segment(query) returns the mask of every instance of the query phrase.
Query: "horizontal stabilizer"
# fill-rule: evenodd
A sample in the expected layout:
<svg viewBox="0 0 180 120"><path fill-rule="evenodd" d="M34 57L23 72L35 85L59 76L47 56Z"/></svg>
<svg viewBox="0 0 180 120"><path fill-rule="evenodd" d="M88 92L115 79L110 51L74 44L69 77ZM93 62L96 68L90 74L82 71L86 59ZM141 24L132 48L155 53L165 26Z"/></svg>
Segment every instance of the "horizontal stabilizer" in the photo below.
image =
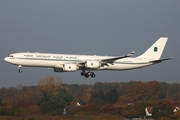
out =
<svg viewBox="0 0 180 120"><path fill-rule="evenodd" d="M149 62L155 63L159 63L162 62L166 60L170 60L174 58L163 58L165 59L154 60Z"/></svg>

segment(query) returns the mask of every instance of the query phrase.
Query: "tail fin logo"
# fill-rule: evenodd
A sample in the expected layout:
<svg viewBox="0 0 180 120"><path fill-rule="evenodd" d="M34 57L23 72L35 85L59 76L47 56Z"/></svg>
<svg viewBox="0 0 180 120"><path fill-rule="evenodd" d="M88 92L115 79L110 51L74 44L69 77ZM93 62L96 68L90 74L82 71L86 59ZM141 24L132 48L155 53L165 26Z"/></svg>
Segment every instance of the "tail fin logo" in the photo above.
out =
<svg viewBox="0 0 180 120"><path fill-rule="evenodd" d="M164 37L160 37L149 49L145 51L142 55L138 56L138 58L144 58L155 59L159 59L161 56L163 52L165 46L168 39L169 38Z"/></svg>
<svg viewBox="0 0 180 120"><path fill-rule="evenodd" d="M157 52L158 51L158 47L154 47L154 52Z"/></svg>

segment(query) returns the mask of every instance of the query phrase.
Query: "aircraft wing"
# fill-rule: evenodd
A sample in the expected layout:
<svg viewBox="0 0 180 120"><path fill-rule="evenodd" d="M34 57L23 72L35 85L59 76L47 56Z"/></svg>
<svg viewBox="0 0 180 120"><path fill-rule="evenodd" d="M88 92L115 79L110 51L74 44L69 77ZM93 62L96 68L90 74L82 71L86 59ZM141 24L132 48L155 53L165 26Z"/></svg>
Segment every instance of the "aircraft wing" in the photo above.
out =
<svg viewBox="0 0 180 120"><path fill-rule="evenodd" d="M174 58L163 58L165 59L154 60L149 62L155 63L159 63L162 62L166 60L170 60Z"/></svg>
<svg viewBox="0 0 180 120"><path fill-rule="evenodd" d="M108 67L108 63L113 64L114 61L120 59L133 56L135 52L136 51L132 51L132 52L126 55L117 57L110 58L97 60L98 61L103 65L107 65ZM80 67L85 66L83 65L87 62L79 62L81 63L77 63Z"/></svg>
<svg viewBox="0 0 180 120"><path fill-rule="evenodd" d="M106 63L112 63L116 60L124 58L133 56L135 52L136 51L132 51L132 52L126 55L112 58L104 59L100 60L103 64L103 62Z"/></svg>

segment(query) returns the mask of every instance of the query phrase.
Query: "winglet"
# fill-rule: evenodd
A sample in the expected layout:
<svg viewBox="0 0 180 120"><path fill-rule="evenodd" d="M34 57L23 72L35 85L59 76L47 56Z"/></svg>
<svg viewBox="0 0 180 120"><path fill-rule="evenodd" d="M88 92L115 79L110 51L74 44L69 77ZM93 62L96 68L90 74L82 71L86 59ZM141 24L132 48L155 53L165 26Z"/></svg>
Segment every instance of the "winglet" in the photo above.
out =
<svg viewBox="0 0 180 120"><path fill-rule="evenodd" d="M132 57L135 53L135 51L132 51L132 52L126 55L126 57Z"/></svg>

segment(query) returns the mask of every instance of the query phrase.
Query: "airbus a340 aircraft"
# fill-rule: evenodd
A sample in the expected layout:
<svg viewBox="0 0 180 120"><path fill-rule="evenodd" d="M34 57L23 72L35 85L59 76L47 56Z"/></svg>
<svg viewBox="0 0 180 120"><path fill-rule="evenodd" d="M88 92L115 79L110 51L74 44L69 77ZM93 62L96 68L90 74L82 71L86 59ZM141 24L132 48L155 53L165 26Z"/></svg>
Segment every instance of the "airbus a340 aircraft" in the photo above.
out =
<svg viewBox="0 0 180 120"><path fill-rule="evenodd" d="M171 58L166 58L162 59L160 58L164 49L165 46L168 39L169 38L163 37L161 37L145 52L141 55L137 57L131 57L133 56L135 52L134 51L129 54L122 56L110 56L82 55L62 54L58 54L42 53L34 52L36 53L26 52L10 54L9 57L4 58L5 61L12 64L17 65L21 74L22 70L22 66L27 67L42 67L53 68L55 72L73 72L78 70L82 70L81 75L86 77L87 79L90 75L93 79L95 77L94 70L113 70L117 71L134 69L149 66L163 61L173 59Z"/></svg>

